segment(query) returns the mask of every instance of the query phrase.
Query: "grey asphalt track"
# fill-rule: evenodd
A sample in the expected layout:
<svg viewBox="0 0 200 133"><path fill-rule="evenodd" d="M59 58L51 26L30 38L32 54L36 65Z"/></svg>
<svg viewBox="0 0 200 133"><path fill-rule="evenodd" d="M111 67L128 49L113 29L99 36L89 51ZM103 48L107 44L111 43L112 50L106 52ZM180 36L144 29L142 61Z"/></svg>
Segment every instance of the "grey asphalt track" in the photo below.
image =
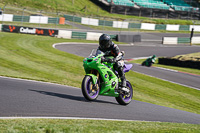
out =
<svg viewBox="0 0 200 133"><path fill-rule="evenodd" d="M200 51L200 47L198 46L162 46L164 45L156 46L141 46L119 45L120 49L124 51L125 51L125 59L130 59L140 57L146 57L150 56L154 54L158 56L158 57L165 56L169 57L172 56L191 53L198 52ZM148 68L137 64L134 64L132 70L138 72L142 73L156 77L170 81L194 88L200 90L200 75L195 75L178 72L175 72L163 69L152 67ZM70 53L80 56L87 57L92 50L93 49L95 49L99 46L96 44L65 44L67 45L62 44L64 45L56 45L55 47L60 50Z"/></svg>
<svg viewBox="0 0 200 133"><path fill-rule="evenodd" d="M113 97L98 96L98 100L93 102L89 102L85 100L79 88L68 87L68 86L52 84L39 82L22 80L0 77L0 113L0 117L40 117L38 116L45 117L69 117L92 118L98 118L132 120L151 121L174 122L179 123L183 123L200 124L200 115L179 110L156 105L133 100L128 106L122 106L118 104Z"/></svg>
<svg viewBox="0 0 200 133"><path fill-rule="evenodd" d="M174 122L183 123L200 124L200 115L188 112L170 108L142 102L134 100L127 106L122 106L117 103L114 98L111 97L99 96L97 101L91 102L86 101L82 95L81 90L78 88L39 82L15 79L0 77L0 117L19 117L24 116L30 117L30 116L34 117L38 116L45 117L43 116L52 117L68 117L95 118L118 119L134 120L151 121ZM176 46L166 47L159 44L156 46L140 46L141 44L137 46L120 46L120 49L126 51L126 59L139 57L144 56L149 56L156 53L157 56L173 56L179 54L183 54L195 52L200 52L200 47L190 46L179 47ZM97 48L97 44L92 45L86 45L57 45L56 48L74 54L81 56L87 57L91 50ZM147 47L146 52L142 51ZM200 79L197 79L198 84L199 83ZM154 69L153 67L148 69ZM133 66L136 68L137 65Z"/></svg>

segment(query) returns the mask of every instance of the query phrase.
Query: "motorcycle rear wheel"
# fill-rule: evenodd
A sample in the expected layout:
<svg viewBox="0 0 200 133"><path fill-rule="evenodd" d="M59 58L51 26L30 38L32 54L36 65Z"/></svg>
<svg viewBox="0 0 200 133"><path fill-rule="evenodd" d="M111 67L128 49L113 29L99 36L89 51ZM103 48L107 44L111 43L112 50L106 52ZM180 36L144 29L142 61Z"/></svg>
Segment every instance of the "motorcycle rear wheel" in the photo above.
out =
<svg viewBox="0 0 200 133"><path fill-rule="evenodd" d="M130 90L129 94L124 94L123 92L118 95L120 96L116 97L116 101L121 105L127 105L132 101L133 93L133 89L131 83L128 81L126 81L126 87Z"/></svg>
<svg viewBox="0 0 200 133"><path fill-rule="evenodd" d="M90 101L92 101L96 100L99 94L99 87L96 88L98 89L94 89L93 87L92 78L90 76L86 75L83 80L82 83L82 89L81 87L82 93L85 98L86 99Z"/></svg>

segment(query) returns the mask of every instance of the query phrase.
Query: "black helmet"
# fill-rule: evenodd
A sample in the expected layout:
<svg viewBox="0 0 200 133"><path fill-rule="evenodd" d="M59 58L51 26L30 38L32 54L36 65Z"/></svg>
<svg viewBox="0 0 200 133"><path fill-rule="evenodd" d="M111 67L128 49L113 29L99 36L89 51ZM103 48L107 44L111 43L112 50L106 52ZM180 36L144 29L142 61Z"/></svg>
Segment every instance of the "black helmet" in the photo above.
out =
<svg viewBox="0 0 200 133"><path fill-rule="evenodd" d="M106 34L102 34L99 39L99 42L100 48L104 49L109 48L112 44L112 42L110 36Z"/></svg>

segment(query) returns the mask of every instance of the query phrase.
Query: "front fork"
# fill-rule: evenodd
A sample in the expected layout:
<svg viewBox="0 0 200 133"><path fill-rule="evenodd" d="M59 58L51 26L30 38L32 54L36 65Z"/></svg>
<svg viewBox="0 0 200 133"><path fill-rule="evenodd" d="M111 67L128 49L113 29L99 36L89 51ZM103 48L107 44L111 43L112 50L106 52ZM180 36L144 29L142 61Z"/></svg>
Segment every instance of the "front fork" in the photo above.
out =
<svg viewBox="0 0 200 133"><path fill-rule="evenodd" d="M93 86L92 84L92 90L98 90L99 86L98 82L99 80L99 72L97 71L94 75L94 71L92 70L90 74L86 74L92 78L92 82Z"/></svg>

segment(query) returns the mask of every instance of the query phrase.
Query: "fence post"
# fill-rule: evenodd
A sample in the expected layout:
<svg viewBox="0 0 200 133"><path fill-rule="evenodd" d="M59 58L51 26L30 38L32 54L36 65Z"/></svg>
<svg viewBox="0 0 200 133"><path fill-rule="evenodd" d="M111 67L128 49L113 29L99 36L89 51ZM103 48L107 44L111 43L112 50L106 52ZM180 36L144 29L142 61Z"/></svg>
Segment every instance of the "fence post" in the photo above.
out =
<svg viewBox="0 0 200 133"><path fill-rule="evenodd" d="M56 27L57 29L58 19L59 14L58 16L59 12L57 12L57 16L56 25L55 29Z"/></svg>
<svg viewBox="0 0 200 133"><path fill-rule="evenodd" d="M43 10L40 10L40 15L39 22L39 26L40 28L41 18L42 14L41 14Z"/></svg>
<svg viewBox="0 0 200 133"><path fill-rule="evenodd" d="M73 20L72 24L73 22L72 28L72 32L75 26L74 23L74 13L73 15L73 19L72 22Z"/></svg>
<svg viewBox="0 0 200 133"><path fill-rule="evenodd" d="M103 29L104 32L105 20L105 16L104 18Z"/></svg>
<svg viewBox="0 0 200 133"><path fill-rule="evenodd" d="M23 23L24 19L23 21L24 17L24 10L27 8L23 8L22 17L21 23L23 27Z"/></svg>
<svg viewBox="0 0 200 133"><path fill-rule="evenodd" d="M2 14L2 25L3 23L5 10L7 4L6 4L3 9Z"/></svg>

